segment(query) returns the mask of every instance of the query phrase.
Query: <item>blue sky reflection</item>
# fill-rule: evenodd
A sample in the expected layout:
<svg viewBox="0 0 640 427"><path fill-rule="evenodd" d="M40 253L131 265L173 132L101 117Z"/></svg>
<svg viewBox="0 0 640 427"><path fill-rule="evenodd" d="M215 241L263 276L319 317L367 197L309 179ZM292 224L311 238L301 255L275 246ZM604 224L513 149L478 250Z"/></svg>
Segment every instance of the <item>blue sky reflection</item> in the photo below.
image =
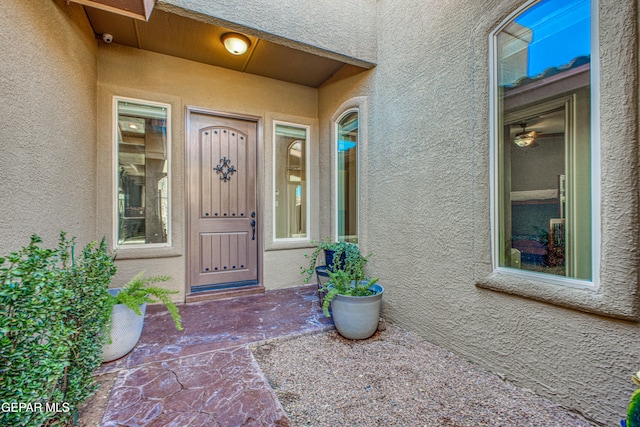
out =
<svg viewBox="0 0 640 427"><path fill-rule="evenodd" d="M590 0L543 0L532 7L515 19L517 23L533 30L533 39L528 48L528 76L534 77L550 67L557 67L568 64L576 57L590 54L590 42L591 36L590 21Z"/></svg>

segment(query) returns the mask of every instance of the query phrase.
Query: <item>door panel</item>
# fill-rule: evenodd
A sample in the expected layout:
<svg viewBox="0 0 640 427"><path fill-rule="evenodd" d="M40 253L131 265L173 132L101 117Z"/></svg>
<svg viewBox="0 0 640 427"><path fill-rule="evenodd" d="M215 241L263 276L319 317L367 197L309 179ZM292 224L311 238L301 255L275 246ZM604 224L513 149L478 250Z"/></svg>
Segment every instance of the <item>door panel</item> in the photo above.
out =
<svg viewBox="0 0 640 427"><path fill-rule="evenodd" d="M251 257L247 250L252 245L248 241L250 237L249 233L241 232L233 233L200 233L200 274L206 274L210 272L234 272L247 269L249 264L248 261Z"/></svg>
<svg viewBox="0 0 640 427"><path fill-rule="evenodd" d="M189 246L190 250L189 277L191 292L258 283L257 251L258 247L256 197L256 122L191 112L188 148L189 163L188 176L190 188L189 215Z"/></svg>

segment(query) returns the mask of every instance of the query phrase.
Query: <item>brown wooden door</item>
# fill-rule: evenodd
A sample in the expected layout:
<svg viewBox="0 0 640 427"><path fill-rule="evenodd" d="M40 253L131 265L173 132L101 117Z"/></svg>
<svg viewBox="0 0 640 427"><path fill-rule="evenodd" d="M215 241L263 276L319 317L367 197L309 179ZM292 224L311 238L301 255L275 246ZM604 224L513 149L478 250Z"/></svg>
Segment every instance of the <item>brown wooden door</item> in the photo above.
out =
<svg viewBox="0 0 640 427"><path fill-rule="evenodd" d="M190 116L188 151L188 176L190 188L189 201L189 272L191 292L258 284L258 221L256 205L256 148L257 122L192 112Z"/></svg>

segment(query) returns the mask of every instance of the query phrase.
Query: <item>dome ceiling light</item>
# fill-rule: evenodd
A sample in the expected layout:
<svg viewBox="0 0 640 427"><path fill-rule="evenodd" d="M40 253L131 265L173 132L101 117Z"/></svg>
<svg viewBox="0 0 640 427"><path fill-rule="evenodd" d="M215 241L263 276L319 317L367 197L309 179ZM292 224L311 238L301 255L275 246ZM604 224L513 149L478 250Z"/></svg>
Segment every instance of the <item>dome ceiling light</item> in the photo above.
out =
<svg viewBox="0 0 640 427"><path fill-rule="evenodd" d="M221 40L228 52L234 55L243 55L247 51L251 44L251 42L248 37L238 33L226 33L221 36Z"/></svg>

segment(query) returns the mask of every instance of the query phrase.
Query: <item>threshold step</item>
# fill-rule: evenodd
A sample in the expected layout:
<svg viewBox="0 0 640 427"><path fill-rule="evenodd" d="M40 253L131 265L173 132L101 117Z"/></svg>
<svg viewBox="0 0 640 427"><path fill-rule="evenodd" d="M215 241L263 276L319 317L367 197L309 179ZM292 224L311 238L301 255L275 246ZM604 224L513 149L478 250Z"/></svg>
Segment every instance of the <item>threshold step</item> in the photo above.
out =
<svg viewBox="0 0 640 427"><path fill-rule="evenodd" d="M203 301L223 299L233 298L243 296L258 294L263 294L266 288L262 285L253 285L251 286L213 290L186 294L186 303L190 303Z"/></svg>

